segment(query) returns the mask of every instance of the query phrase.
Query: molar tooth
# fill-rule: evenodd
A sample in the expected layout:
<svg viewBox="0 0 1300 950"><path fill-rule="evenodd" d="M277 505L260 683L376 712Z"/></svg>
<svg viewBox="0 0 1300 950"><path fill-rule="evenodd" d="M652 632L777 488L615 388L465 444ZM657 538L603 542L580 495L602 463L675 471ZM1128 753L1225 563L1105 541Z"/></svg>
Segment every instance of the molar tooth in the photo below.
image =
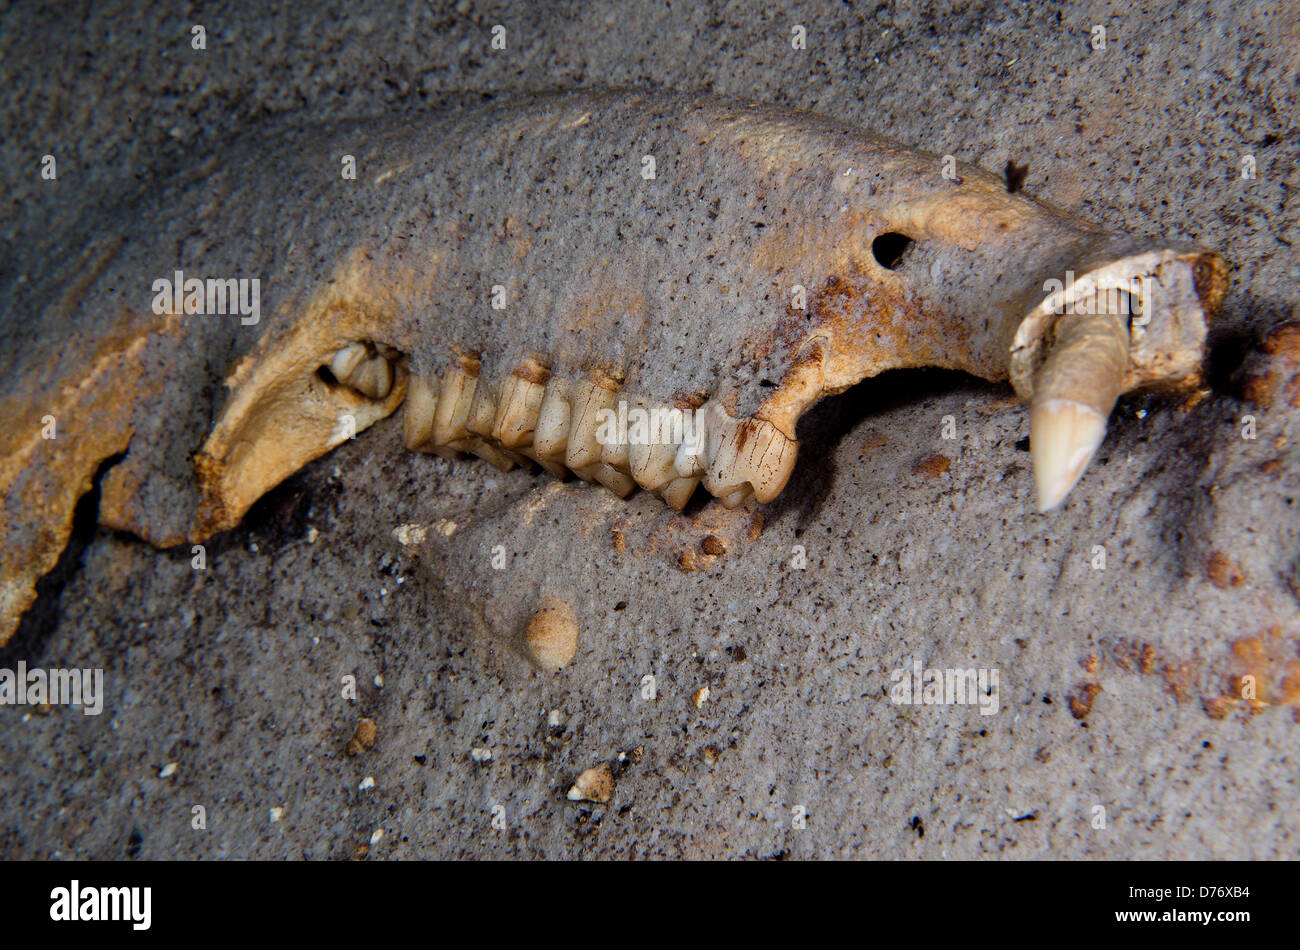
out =
<svg viewBox="0 0 1300 950"><path fill-rule="evenodd" d="M683 411L674 407L662 405L655 406L639 399L635 407L644 411L649 422L645 440L638 438L641 434L634 425L629 428L628 467L629 473L640 486L652 491L657 490L677 476L674 465L680 439L685 435L686 416Z"/></svg>
<svg viewBox="0 0 1300 950"><path fill-rule="evenodd" d="M698 476L674 478L661 489L661 496L667 505L677 511L683 510L701 480Z"/></svg>
<svg viewBox="0 0 1300 950"><path fill-rule="evenodd" d="M595 381L583 380L576 383L571 387L571 425L566 446L565 465L574 470L600 463L602 448L596 437L602 410L611 410L617 397L617 384L606 377Z"/></svg>
<svg viewBox="0 0 1300 950"><path fill-rule="evenodd" d="M492 438L493 422L496 416L497 396L498 385L481 379L476 388L466 423L466 430L485 439Z"/></svg>
<svg viewBox="0 0 1300 950"><path fill-rule="evenodd" d="M710 400L693 413L692 423L685 432L685 439L675 455L674 468L679 477L702 477L706 472L715 449L719 426L728 416L718 403Z"/></svg>
<svg viewBox="0 0 1300 950"><path fill-rule="evenodd" d="M605 463L597 463L594 467L594 479L621 498L626 498L636 490L636 482L628 475Z"/></svg>
<svg viewBox="0 0 1300 950"><path fill-rule="evenodd" d="M419 450L432 440L437 397L433 384L421 377L413 374L409 376L403 425L405 443L408 449Z"/></svg>
<svg viewBox="0 0 1300 950"><path fill-rule="evenodd" d="M444 374L434 416L433 441L436 446L449 446L468 435L466 425L478 380L478 364L472 361L463 361L461 366L450 369Z"/></svg>
<svg viewBox="0 0 1300 950"><path fill-rule="evenodd" d="M569 399L570 386L567 381L552 377L545 386L534 431L533 448L538 460L562 462L565 457L571 414Z"/></svg>
<svg viewBox="0 0 1300 950"><path fill-rule="evenodd" d="M600 462L626 474L630 474L629 456L631 431L637 417L636 410L642 409L640 401L634 398L629 400L624 393L611 409L615 414L611 424L597 428L597 433L601 446Z"/></svg>
<svg viewBox="0 0 1300 950"><path fill-rule="evenodd" d="M466 442L466 450L489 463L503 472L507 472L516 466L516 459L511 457L515 454L506 452L496 446L481 438L471 436Z"/></svg>
<svg viewBox="0 0 1300 950"><path fill-rule="evenodd" d="M1057 319L1054 344L1035 376L1030 418L1031 455L1040 511L1047 511L1057 506L1079 480L1105 435L1107 419L1121 390L1129 359L1129 332L1126 319L1127 299L1120 300L1117 307L1108 306L1109 294L1099 294L1093 299L1091 309L1101 312L1066 314Z"/></svg>
<svg viewBox="0 0 1300 950"><path fill-rule="evenodd" d="M725 495L722 499L722 504L729 509L733 509L739 506L753 494L753 491L749 485L745 486L729 494Z"/></svg>
<svg viewBox="0 0 1300 950"><path fill-rule="evenodd" d="M539 457L534 447L521 447L517 451L523 456L540 466L561 481L565 480L569 472L561 463L548 459L544 459Z"/></svg>
<svg viewBox="0 0 1300 950"><path fill-rule="evenodd" d="M492 437L505 447L512 448L526 445L531 442L538 422L539 412L546 390L545 384L549 372L533 360L526 360L522 365L508 376L501 387L499 406L491 431Z"/></svg>
<svg viewBox="0 0 1300 950"><path fill-rule="evenodd" d="M658 489L677 476L674 465L677 446L670 444L656 444L644 446L634 444L629 447L629 473L642 488L653 491Z"/></svg>
<svg viewBox="0 0 1300 950"><path fill-rule="evenodd" d="M770 422L760 419L729 419L713 429L724 434L717 445L715 454L704 479L705 488L712 494L723 499L729 508L736 506L729 500L737 490L752 491L760 502L766 503L777 497L788 481L794 466L797 453L797 442L789 438Z"/></svg>

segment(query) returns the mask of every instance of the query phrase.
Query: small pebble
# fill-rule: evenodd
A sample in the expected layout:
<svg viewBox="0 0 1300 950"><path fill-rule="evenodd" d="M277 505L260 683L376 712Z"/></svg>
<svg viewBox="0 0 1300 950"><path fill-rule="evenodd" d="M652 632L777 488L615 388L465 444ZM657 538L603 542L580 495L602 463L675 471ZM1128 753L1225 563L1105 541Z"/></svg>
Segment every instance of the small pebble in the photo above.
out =
<svg viewBox="0 0 1300 950"><path fill-rule="evenodd" d="M586 770L580 774L567 794L567 798L572 801L588 801L605 804L612 798L615 787L612 771L607 763Z"/></svg>
<svg viewBox="0 0 1300 950"><path fill-rule="evenodd" d="M547 597L527 621L524 633L524 646L531 660L541 669L549 671L559 670L572 661L576 655L579 636L577 619L571 604L553 597Z"/></svg>

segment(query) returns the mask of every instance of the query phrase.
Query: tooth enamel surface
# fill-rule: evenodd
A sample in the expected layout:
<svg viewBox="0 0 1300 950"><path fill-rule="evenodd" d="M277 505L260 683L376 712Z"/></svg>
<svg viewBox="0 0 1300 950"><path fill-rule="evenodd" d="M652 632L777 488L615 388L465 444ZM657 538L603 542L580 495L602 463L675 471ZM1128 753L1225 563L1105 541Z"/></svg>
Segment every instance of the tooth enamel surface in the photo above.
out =
<svg viewBox="0 0 1300 950"><path fill-rule="evenodd" d="M514 454L502 450L481 438L471 437L466 443L466 450L489 463L503 472L507 472L516 466L515 458L510 457Z"/></svg>
<svg viewBox="0 0 1300 950"><path fill-rule="evenodd" d="M534 432L533 449L538 460L562 462L565 457L571 413L569 401L569 386L567 381L552 377L546 384Z"/></svg>
<svg viewBox="0 0 1300 950"><path fill-rule="evenodd" d="M421 377L410 377L404 432L408 447L453 458L468 451L504 471L536 463L561 480L571 472L585 481L598 483L623 498L641 487L657 493L671 508L682 510L699 484L729 507L739 506L752 497L763 503L776 497L791 477L798 445L766 419L732 417L719 400L708 400L692 413L620 391L617 382L599 373L577 380L555 378L538 361L526 359L498 385L479 375L479 362L466 358L443 374L440 386ZM618 399L627 398L627 416L619 420Z"/></svg>
<svg viewBox="0 0 1300 950"><path fill-rule="evenodd" d="M1105 435L1107 419L1120 393L1129 360L1129 336L1125 300L1109 300L1101 294L1093 302L1093 313L1068 313L1059 317L1054 330L1054 343L1035 376L1030 419L1032 461L1040 511L1047 511L1060 504L1082 475Z"/></svg>
<svg viewBox="0 0 1300 950"><path fill-rule="evenodd" d="M349 344L336 352L329 365L330 370L334 377L341 382L347 382L354 372L369 355L365 344L353 342Z"/></svg>
<svg viewBox="0 0 1300 950"><path fill-rule="evenodd" d="M751 496L753 492L749 486L744 487L724 496L722 499L723 506L729 509L734 509L740 505Z"/></svg>
<svg viewBox="0 0 1300 950"><path fill-rule="evenodd" d="M534 447L521 447L518 451L523 456L539 465L553 476L561 481L565 480L569 471L561 464L552 460L539 458Z"/></svg>
<svg viewBox="0 0 1300 950"><path fill-rule="evenodd" d="M470 363L470 367L454 367L444 374L434 416L433 443L439 446L447 446L469 435L466 426L477 383L478 367Z"/></svg>
<svg viewBox="0 0 1300 950"><path fill-rule="evenodd" d="M403 428L405 444L410 450L419 450L433 439L433 427L437 401L434 385L426 379L412 375L408 378L408 391L405 404L404 424Z"/></svg>
<svg viewBox="0 0 1300 950"><path fill-rule="evenodd" d="M496 412L497 398L496 385L487 380L480 378L473 397L465 426L469 432L485 439L491 439Z"/></svg>
<svg viewBox="0 0 1300 950"><path fill-rule="evenodd" d="M650 491L656 491L677 476L674 466L677 449L676 445L665 443L645 445L632 443L628 450L629 472L638 485Z"/></svg>
<svg viewBox="0 0 1300 950"><path fill-rule="evenodd" d="M570 392L571 422L566 448L565 463L569 468L575 470L600 463L602 448L597 439L597 431L603 410L612 410L617 400L617 388L610 382L603 380L599 383L583 379L573 385Z"/></svg>
<svg viewBox="0 0 1300 950"><path fill-rule="evenodd" d="M501 388L499 408L493 424L491 435L503 446L513 448L529 445L533 439L546 389L544 383L548 373L544 368L532 361L527 361L525 365L507 377Z"/></svg>
<svg viewBox="0 0 1300 950"><path fill-rule="evenodd" d="M700 477L677 477L665 485L661 492L661 496L667 505L677 511L682 511L700 482Z"/></svg>
<svg viewBox="0 0 1300 950"><path fill-rule="evenodd" d="M764 420L750 419L738 420L730 419L714 427L715 431L723 433L704 479L705 489L715 496L726 499L738 490L752 491L760 502L768 502L777 497L788 481L797 456L797 443L787 437L772 424Z"/></svg>
<svg viewBox="0 0 1300 950"><path fill-rule="evenodd" d="M674 467L679 477L702 477L707 471L718 441L720 429L730 418L717 402L710 400L693 413L694 429L685 433L686 437L676 454Z"/></svg>
<svg viewBox="0 0 1300 950"><path fill-rule="evenodd" d="M1034 474L1040 512L1046 512L1058 506L1081 477L1092 457L1104 438L1107 419L1091 408L1070 400L1054 399L1036 403L1031 411L1030 436Z"/></svg>
<svg viewBox="0 0 1300 950"><path fill-rule="evenodd" d="M393 381L393 369L389 361L382 356L376 355L361 363L346 380L347 384L371 399L384 399L391 392Z"/></svg>
<svg viewBox="0 0 1300 950"><path fill-rule="evenodd" d="M616 417L615 425L604 427L614 431L602 433L607 436L612 435L612 440L602 441L601 462L625 474L630 474L629 453L630 448L628 440L632 426L629 421L625 429ZM622 413L625 421L636 418L634 410L644 410L640 399L628 398L620 392L620 399L626 401L626 411ZM616 404L614 408L616 413L620 407Z"/></svg>
<svg viewBox="0 0 1300 950"><path fill-rule="evenodd" d="M604 463L600 463L594 466L594 479L619 497L626 498L636 490L636 484L630 476Z"/></svg>

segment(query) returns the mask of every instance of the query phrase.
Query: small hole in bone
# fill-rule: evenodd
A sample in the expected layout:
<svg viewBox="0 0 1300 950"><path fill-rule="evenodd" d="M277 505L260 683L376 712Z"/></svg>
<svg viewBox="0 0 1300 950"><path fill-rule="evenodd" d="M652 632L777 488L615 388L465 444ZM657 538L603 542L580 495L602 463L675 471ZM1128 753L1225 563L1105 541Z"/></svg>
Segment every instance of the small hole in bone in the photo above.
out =
<svg viewBox="0 0 1300 950"><path fill-rule="evenodd" d="M872 243L872 253L878 263L886 269L893 270L899 266L908 247L913 243L913 239L903 234L896 232L887 232L876 237Z"/></svg>

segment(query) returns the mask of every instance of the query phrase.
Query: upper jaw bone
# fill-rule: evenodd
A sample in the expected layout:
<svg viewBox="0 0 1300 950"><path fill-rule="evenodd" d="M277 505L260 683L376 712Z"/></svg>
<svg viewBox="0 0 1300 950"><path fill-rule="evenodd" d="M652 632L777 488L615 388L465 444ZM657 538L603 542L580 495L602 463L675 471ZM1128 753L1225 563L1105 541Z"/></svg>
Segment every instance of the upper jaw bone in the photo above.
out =
<svg viewBox="0 0 1300 950"><path fill-rule="evenodd" d="M1048 511L1060 504L1079 479L1104 438L1107 419L1120 393L1129 359L1128 299L1122 294L1116 307L1102 293L1091 299L1093 312L1060 315L1054 329L1055 341L1034 378L1030 418L1030 436L1033 467L1040 511Z"/></svg>

